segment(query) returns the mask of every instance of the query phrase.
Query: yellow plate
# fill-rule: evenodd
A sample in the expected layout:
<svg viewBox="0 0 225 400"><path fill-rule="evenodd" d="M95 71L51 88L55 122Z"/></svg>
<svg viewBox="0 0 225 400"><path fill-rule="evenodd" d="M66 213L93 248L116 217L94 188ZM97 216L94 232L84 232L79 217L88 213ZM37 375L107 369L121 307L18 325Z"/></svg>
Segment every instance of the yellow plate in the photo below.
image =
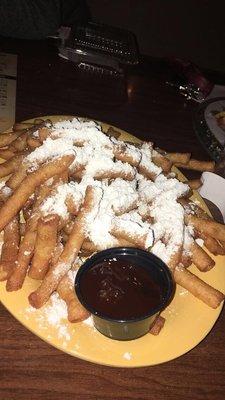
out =
<svg viewBox="0 0 225 400"><path fill-rule="evenodd" d="M5 292L5 282L0 282L0 299L9 312L26 327L42 339L59 349L73 356L93 362L112 366L125 367L151 366L172 360L186 353L200 343L213 327L222 309L222 305L214 311L177 285L175 297L163 314L166 319L165 325L158 338L148 334L141 338L132 341L122 342L112 340L103 336L90 326L84 323L72 324L65 320L61 321L61 325L54 326L47 323L43 316L43 309L31 313L27 298L29 293L38 286L38 282L27 277L22 289L17 292ZM190 268L194 273L219 290L225 291L225 282L224 257L216 256L216 265L212 270L204 274L198 272L195 267ZM136 142L140 140L120 130L122 139ZM49 118L55 122L61 119L65 119L65 116L44 117ZM193 196L206 208L198 193ZM107 129L109 125L102 123L103 130ZM179 173L181 179L185 178Z"/></svg>

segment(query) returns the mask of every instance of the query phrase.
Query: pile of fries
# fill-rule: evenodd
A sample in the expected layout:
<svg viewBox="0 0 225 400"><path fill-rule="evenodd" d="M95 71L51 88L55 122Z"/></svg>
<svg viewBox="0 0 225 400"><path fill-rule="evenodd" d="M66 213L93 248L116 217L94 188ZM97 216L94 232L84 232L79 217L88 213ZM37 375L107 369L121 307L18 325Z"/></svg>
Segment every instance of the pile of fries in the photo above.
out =
<svg viewBox="0 0 225 400"><path fill-rule="evenodd" d="M67 304L69 322L78 322L84 320L90 315L77 300L74 289L75 274L83 259L90 256L95 252L111 247L124 246L138 247L152 252L161 258L169 266L176 282L210 307L217 308L224 299L224 294L209 285L187 269L192 263L203 273L208 271L216 265L209 252L215 255L225 255L225 226L214 221L206 212L190 199L193 190L199 187L200 180L180 182L171 169L173 165L200 171L214 171L214 162L202 162L192 159L189 153L169 153L153 147L152 142L136 144L119 140L120 133L111 128L105 134L97 123L74 118L54 124L49 120L36 119L33 124L29 123L15 124L11 132L0 135L0 157L5 161L0 164L0 176L2 180L0 191L0 230L2 234L2 248L0 264L0 281L6 280L6 291L15 291L21 289L27 274L33 279L41 281L39 287L29 295L29 303L36 308L41 308L55 291ZM158 317L149 331L153 334L158 334L164 323L163 317Z"/></svg>

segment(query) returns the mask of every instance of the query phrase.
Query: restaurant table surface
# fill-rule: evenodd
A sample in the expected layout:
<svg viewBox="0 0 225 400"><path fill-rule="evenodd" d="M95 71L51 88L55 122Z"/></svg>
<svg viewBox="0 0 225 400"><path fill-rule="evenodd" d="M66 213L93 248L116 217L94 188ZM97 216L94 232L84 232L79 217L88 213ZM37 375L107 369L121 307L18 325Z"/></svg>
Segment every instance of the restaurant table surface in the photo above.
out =
<svg viewBox="0 0 225 400"><path fill-rule="evenodd" d="M28 41L12 40L1 38L0 43L0 51L18 55L16 114L16 121L47 115L71 115L87 117L114 125L142 139L153 141L157 146L170 151L183 151L191 152L194 158L210 159L199 142L193 128L192 118L197 106L195 102L189 101L165 83L169 76L164 63L160 60L142 57L140 65L128 69L124 80L99 78L93 74L78 73L73 64L58 57L56 47L49 41ZM221 400L225 398L225 314L223 310L213 329L204 340L188 353L170 362L155 366L128 369L103 366L84 361L66 354L47 344L25 328L1 305L0 310L0 400L51 399L58 400L77 399L84 400L117 399L190 400ZM219 79L219 83L223 83L223 76L211 75Z"/></svg>

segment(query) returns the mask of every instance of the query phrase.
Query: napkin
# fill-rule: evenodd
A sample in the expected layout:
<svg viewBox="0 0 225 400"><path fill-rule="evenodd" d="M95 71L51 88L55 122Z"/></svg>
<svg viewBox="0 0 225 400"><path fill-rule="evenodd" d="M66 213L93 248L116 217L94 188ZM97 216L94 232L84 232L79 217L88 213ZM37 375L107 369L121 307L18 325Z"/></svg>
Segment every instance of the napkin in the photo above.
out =
<svg viewBox="0 0 225 400"><path fill-rule="evenodd" d="M210 201L216 205L220 211L223 217L224 223L225 221L225 179L222 177L214 173L208 172L204 172L201 177L202 185L198 190L200 195L204 198Z"/></svg>

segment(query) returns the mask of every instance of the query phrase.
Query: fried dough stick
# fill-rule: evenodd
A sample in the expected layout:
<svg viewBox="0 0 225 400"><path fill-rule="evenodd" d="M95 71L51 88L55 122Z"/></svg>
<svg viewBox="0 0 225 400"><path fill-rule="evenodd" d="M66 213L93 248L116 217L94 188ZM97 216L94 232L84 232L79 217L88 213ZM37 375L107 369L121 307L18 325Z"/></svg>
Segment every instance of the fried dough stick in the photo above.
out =
<svg viewBox="0 0 225 400"><path fill-rule="evenodd" d="M73 229L65 245L64 249L59 258L58 262L54 265L52 265L46 275L41 284L36 291L32 292L29 296L29 301L32 306L36 308L42 307L48 300L53 291L56 290L59 283L66 273L70 270L71 266L77 257L83 242L86 234L85 230L86 222L90 216L92 216L95 211L100 200L99 193L100 189L88 186L86 190L83 206L81 208L75 221ZM101 193L102 196L102 190Z"/></svg>
<svg viewBox="0 0 225 400"><path fill-rule="evenodd" d="M29 138L28 136L27 143L28 147L32 150L31 151L41 146L41 144L39 140L37 138L30 136Z"/></svg>
<svg viewBox="0 0 225 400"><path fill-rule="evenodd" d="M214 267L215 263L215 261L205 252L203 248L201 248L194 240L193 242L190 246L190 250L192 254L192 261L195 265L200 271L205 272L209 271L210 269Z"/></svg>
<svg viewBox="0 0 225 400"><path fill-rule="evenodd" d="M154 145L150 142L146 142L144 143L143 143L140 149L142 154L142 158L141 161L138 166L138 170L140 174L141 174L148 179L154 181L159 173L163 170L162 169L152 162L152 156L153 150L152 145Z"/></svg>
<svg viewBox="0 0 225 400"><path fill-rule="evenodd" d="M9 146L10 150L15 151L21 151L29 147L32 149L37 147L37 143L34 136L32 136L34 132L38 131L45 127L48 123L52 124L50 120L46 120L46 121L39 119L39 123L27 123L18 123L14 124L13 130L17 132L18 131L20 136L11 142Z"/></svg>
<svg viewBox="0 0 225 400"><path fill-rule="evenodd" d="M179 163L185 164L185 165L189 162L191 155L191 153L182 153L166 152L165 156L174 164Z"/></svg>
<svg viewBox="0 0 225 400"><path fill-rule="evenodd" d="M36 237L36 231L32 230L27 230L21 243L19 248L18 257L16 263L16 265L12 273L9 277L6 284L6 290L9 291L14 291L18 290L22 287L26 275L30 260L31 260L33 254Z"/></svg>
<svg viewBox="0 0 225 400"><path fill-rule="evenodd" d="M100 251L105 249L105 246L103 246L95 245L94 243L87 239L85 239L82 245L82 250L86 251L90 253L93 253L97 251ZM134 247L134 243L128 241L122 238L115 238L115 244L113 244L113 247Z"/></svg>
<svg viewBox="0 0 225 400"><path fill-rule="evenodd" d="M12 173L18 168L22 161L23 157L23 155L19 155L14 157L13 157L1 164L0 165L0 178L4 177Z"/></svg>
<svg viewBox="0 0 225 400"><path fill-rule="evenodd" d="M131 181L133 180L135 175L135 171L134 169L129 172L123 171L115 171L108 169L110 170L105 171L101 171L97 172L96 173L94 177L95 179L99 180L110 179L108 180L119 178L126 180ZM70 176L72 176L75 180L79 181L82 179L84 171L84 168L79 169L81 170L77 170L71 173Z"/></svg>
<svg viewBox="0 0 225 400"><path fill-rule="evenodd" d="M15 137L14 138L8 145L8 152L18 153L27 149L28 145L27 141L36 130L40 127L45 125L45 122L43 122L38 126L30 123L28 124L15 124L13 128ZM21 129L16 129L19 127ZM3 151L3 155L4 157L4 153Z"/></svg>
<svg viewBox="0 0 225 400"><path fill-rule="evenodd" d="M61 280L57 288L57 291L60 297L66 302L67 306L68 316L68 320L71 322L80 322L86 319L90 316L90 314L82 305L79 301L76 295L74 288L74 271L79 267L75 264L71 269Z"/></svg>
<svg viewBox="0 0 225 400"><path fill-rule="evenodd" d="M176 249L176 250L171 256L168 262L167 263L168 266L172 272L174 271L177 265L179 265L180 262L182 257L183 249L183 245L181 244L179 244Z"/></svg>
<svg viewBox="0 0 225 400"><path fill-rule="evenodd" d="M13 156L14 158L15 153L14 151L8 148L4 149L1 149L0 152L0 158L5 159L3 160L8 160L12 158Z"/></svg>
<svg viewBox="0 0 225 400"><path fill-rule="evenodd" d="M190 188L194 190L198 190L202 185L202 183L200 179L191 179L193 180L188 180L183 183L190 185L189 186Z"/></svg>
<svg viewBox="0 0 225 400"><path fill-rule="evenodd" d="M121 162L126 162L135 167L136 167L139 165L142 156L140 151L138 149L134 149L136 150L134 153L133 148L134 146L129 145L124 143L115 144L113 148L114 157L118 160L123 161Z"/></svg>
<svg viewBox="0 0 225 400"><path fill-rule="evenodd" d="M125 180L132 181L134 178L135 174L135 170L130 169L132 170L128 171L122 171L124 170L118 171L109 170L107 171L99 171L95 173L94 178L98 180L109 179L113 179L120 178Z"/></svg>
<svg viewBox="0 0 225 400"><path fill-rule="evenodd" d="M133 145L124 143L114 144L113 150L115 158L121 161L126 162L135 167L138 167L141 161L142 157L141 151ZM159 153L153 149L152 154L152 160L155 165L161 168L166 173L170 172L172 166L172 162L170 160Z"/></svg>
<svg viewBox="0 0 225 400"><path fill-rule="evenodd" d="M15 140L21 133L22 132L7 132L9 133L1 134L0 137L0 148L3 147L7 146Z"/></svg>
<svg viewBox="0 0 225 400"><path fill-rule="evenodd" d="M15 190L21 183L25 178L27 175L27 169L26 165L22 163L19 168L19 169L14 172L7 181L6 184L10 189Z"/></svg>
<svg viewBox="0 0 225 400"><path fill-rule="evenodd" d="M11 143L9 147L11 151L19 152L25 150L27 147L27 140L29 133L28 131L25 131L16 139Z"/></svg>
<svg viewBox="0 0 225 400"><path fill-rule="evenodd" d="M40 118L36 119L35 118L34 122L15 123L13 126L13 131L23 131L25 130L29 132L30 134L44 127L48 124L48 125L52 125L52 124L51 120L47 119L48 120L38 119Z"/></svg>
<svg viewBox="0 0 225 400"><path fill-rule="evenodd" d="M123 239L127 241L132 243L137 247L139 247L147 250L148 249L153 245L154 238L153 237L153 232L151 228L147 230L141 227L137 223L132 221L128 221L119 217L115 217L112 224L110 231L110 233L114 236L119 240Z"/></svg>
<svg viewBox="0 0 225 400"><path fill-rule="evenodd" d="M108 136L109 136L113 137L117 139L121 136L121 132L120 132L116 130L112 127L109 127L106 133L104 133Z"/></svg>
<svg viewBox="0 0 225 400"><path fill-rule="evenodd" d="M175 268L174 275L175 282L181 286L186 289L193 295L206 304L214 309L217 308L224 299L224 294L219 291L203 281L195 275L193 274L181 265L180 265Z"/></svg>
<svg viewBox="0 0 225 400"><path fill-rule="evenodd" d="M209 220L195 216L195 215L190 214L185 216L185 222L188 224L193 226L196 230L212 237L220 241L224 241L225 239L225 225L219 223L212 220Z"/></svg>
<svg viewBox="0 0 225 400"><path fill-rule="evenodd" d="M33 127L34 124L30 122L21 122L17 123L18 122L14 123L13 127L13 131L16 131L27 130Z"/></svg>
<svg viewBox="0 0 225 400"><path fill-rule="evenodd" d="M26 154L23 154L19 168L16 169L5 183L5 185L0 191L0 198L5 202L7 199L12 193L13 190L14 192L17 188L25 178L27 175L27 171L28 167L25 162L23 162L25 155ZM11 191L9 190L7 189L11 189ZM5 190L6 188L6 192Z"/></svg>
<svg viewBox="0 0 225 400"><path fill-rule="evenodd" d="M217 240L210 236L205 235L203 232L202 232L197 231L196 235L204 241L204 245L212 254L217 255L225 255L225 249L222 244L220 244Z"/></svg>
<svg viewBox="0 0 225 400"><path fill-rule="evenodd" d="M158 167L161 167L164 173L169 173L171 171L172 165L172 161L165 157L156 151L154 150L153 149L152 160Z"/></svg>
<svg viewBox="0 0 225 400"><path fill-rule="evenodd" d="M49 137L51 133L51 130L47 127L42 127L41 130L40 128L38 133L39 139L41 143Z"/></svg>
<svg viewBox="0 0 225 400"><path fill-rule="evenodd" d="M175 162L174 165L181 168L193 170L200 171L206 171L213 172L215 169L215 162L213 161L201 161L193 159L190 159L187 163Z"/></svg>
<svg viewBox="0 0 225 400"><path fill-rule="evenodd" d="M41 218L41 213L40 206L44 199L46 198L59 182L60 180L65 178L63 172L60 176L56 175L54 178L51 186L46 182L38 188L35 202L33 208L33 212L31 216L27 221L23 240L21 241L18 254L17 264L13 272L9 278L7 282L6 287L7 291L12 291L20 289L22 287L28 268L29 264L33 256L36 241L37 233L37 227L40 216Z"/></svg>
<svg viewBox="0 0 225 400"><path fill-rule="evenodd" d="M38 207L43 199L46 197L50 190L50 188L46 183L39 188L37 197L35 203L33 207L33 213L27 221L24 236L20 244L19 248L17 261L16 266L13 271L11 275L8 279L6 286L7 291L14 291L19 289L22 287L27 271L28 267L33 255L36 240L37 232L36 233L38 221L40 217L41 213Z"/></svg>
<svg viewBox="0 0 225 400"><path fill-rule="evenodd" d="M38 220L37 229L37 235L31 267L28 274L31 278L41 280L44 278L48 269L50 261L57 243L57 232L59 221L59 216L55 214L51 214L53 215L48 215Z"/></svg>
<svg viewBox="0 0 225 400"><path fill-rule="evenodd" d="M153 323L150 328L149 333L155 336L159 335L160 332L164 326L165 322L165 318L159 315L160 316L157 316L153 322Z"/></svg>
<svg viewBox="0 0 225 400"><path fill-rule="evenodd" d="M217 255L224 255L225 253L225 248L222 241L218 242L214 237L210 236L202 231L203 230L197 229L195 227L195 237L200 238L204 241L204 245L212 254ZM179 202L183 205L185 210L186 207L190 209L190 213L193 212L190 207L194 207L195 216L205 220L212 220L212 218L201 208L196 204L195 203L191 203L184 199L179 199ZM189 213L187 212L188 215L185 216L186 223L188 224L188 222L189 216L188 218Z"/></svg>
<svg viewBox="0 0 225 400"><path fill-rule="evenodd" d="M49 162L40 167L38 170L32 173L25 178L22 183L5 203L0 210L0 231L4 228L15 215L21 210L23 206L30 196L34 193L35 189L50 178L61 173L62 172L67 169L74 159L74 155L66 155L54 160Z"/></svg>
<svg viewBox="0 0 225 400"><path fill-rule="evenodd" d="M126 228L119 227L115 225L110 229L110 233L118 239L119 241L124 240L128 242L133 243L133 246L139 247L147 250L149 246L148 245L148 240L149 236L151 239L152 235L151 230L149 233L145 233L141 235L134 235L133 232L128 231Z"/></svg>
<svg viewBox="0 0 225 400"><path fill-rule="evenodd" d="M17 259L18 250L20 241L20 237L19 220L18 216L15 216L6 226L4 230L4 242L2 248L1 258L0 263L0 281L6 280L9 277L15 266L15 263Z"/></svg>

